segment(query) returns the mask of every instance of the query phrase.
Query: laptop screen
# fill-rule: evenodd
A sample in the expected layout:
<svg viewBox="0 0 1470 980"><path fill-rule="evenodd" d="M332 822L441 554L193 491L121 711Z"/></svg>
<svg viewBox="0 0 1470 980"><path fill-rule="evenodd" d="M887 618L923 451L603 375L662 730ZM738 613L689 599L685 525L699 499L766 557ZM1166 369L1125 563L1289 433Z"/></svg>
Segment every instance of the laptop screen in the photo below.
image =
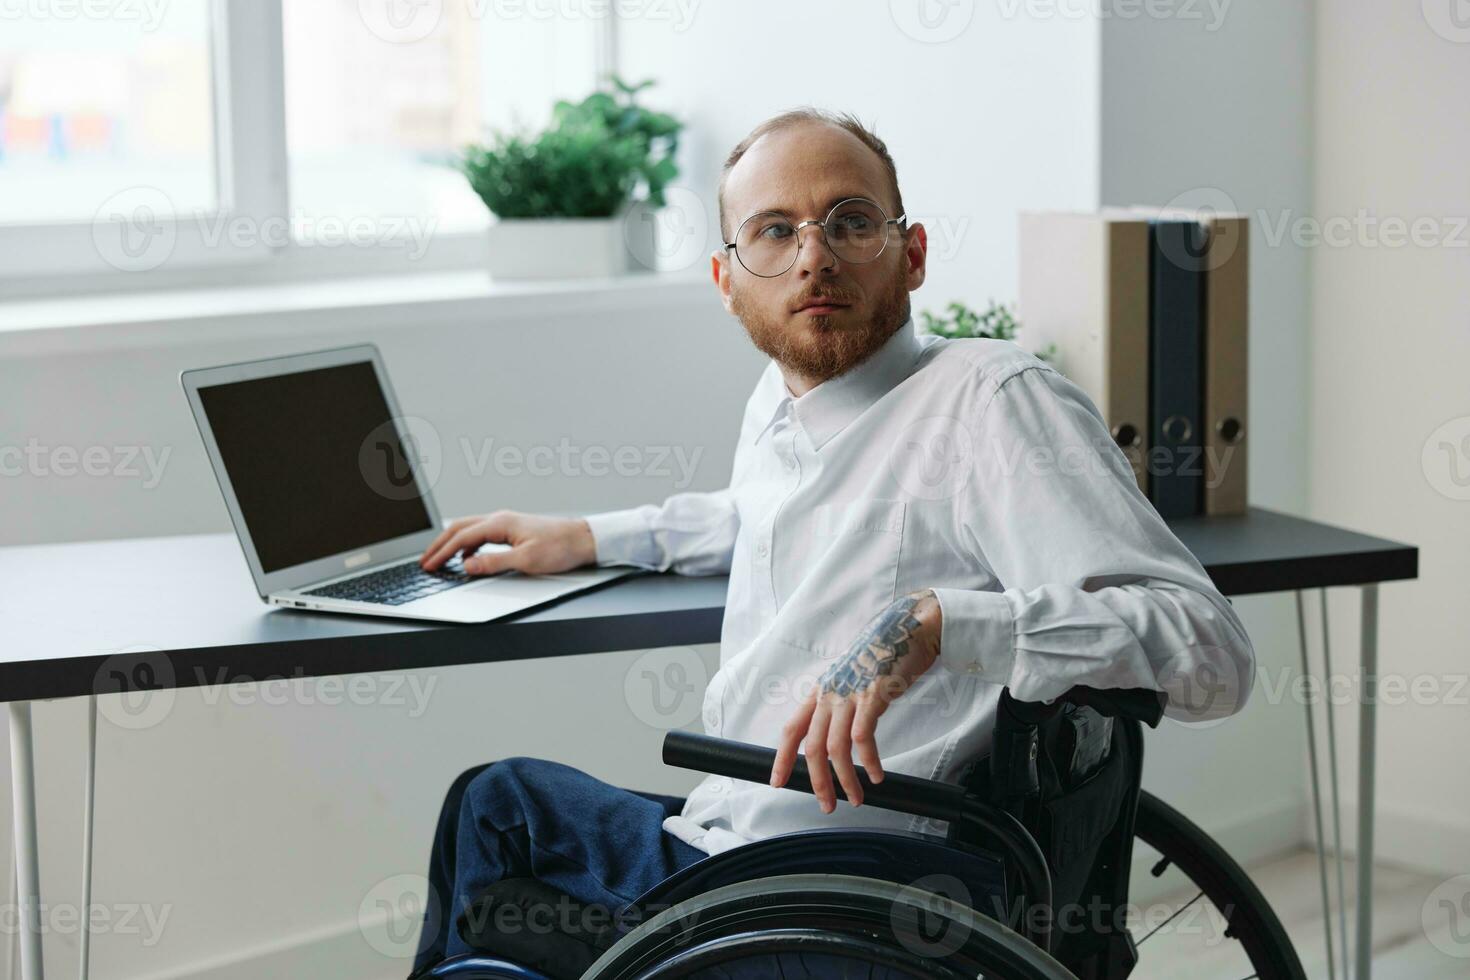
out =
<svg viewBox="0 0 1470 980"><path fill-rule="evenodd" d="M432 525L371 361L199 388L199 397L263 572L268 573L428 529Z"/></svg>

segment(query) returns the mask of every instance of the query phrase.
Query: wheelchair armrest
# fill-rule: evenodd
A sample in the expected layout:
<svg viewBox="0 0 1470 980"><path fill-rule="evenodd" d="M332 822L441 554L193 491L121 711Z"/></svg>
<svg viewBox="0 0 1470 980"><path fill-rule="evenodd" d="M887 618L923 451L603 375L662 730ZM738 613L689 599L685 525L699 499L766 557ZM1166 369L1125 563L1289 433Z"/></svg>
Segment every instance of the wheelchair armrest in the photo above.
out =
<svg viewBox="0 0 1470 980"><path fill-rule="evenodd" d="M777 751L767 747L688 732L672 731L667 733L663 745L662 757L664 764L768 785ZM947 821L956 820L965 808L965 789L959 785L897 773L885 773L882 783L872 783L861 765L854 765L863 793L864 805ZM798 755L792 773L783 788L812 793L811 781L805 758ZM843 788L832 769L832 784L838 799L847 799Z"/></svg>
<svg viewBox="0 0 1470 980"><path fill-rule="evenodd" d="M897 773L886 773L881 784L872 783L862 766L854 766L864 794L864 805L933 818L966 826L971 839L997 841L1005 859L1015 863L1022 885L1020 908L1029 900L1042 908L1051 907L1052 885L1044 854L1034 838L1015 817L970 796L963 786ZM669 765L768 785L777 752L772 748L674 730L665 735L662 758ZM812 793L811 782L804 757L799 754L784 788ZM1025 927L1024 934L1046 951L1050 949L1050 930ZM847 799L833 769L832 783L837 798Z"/></svg>

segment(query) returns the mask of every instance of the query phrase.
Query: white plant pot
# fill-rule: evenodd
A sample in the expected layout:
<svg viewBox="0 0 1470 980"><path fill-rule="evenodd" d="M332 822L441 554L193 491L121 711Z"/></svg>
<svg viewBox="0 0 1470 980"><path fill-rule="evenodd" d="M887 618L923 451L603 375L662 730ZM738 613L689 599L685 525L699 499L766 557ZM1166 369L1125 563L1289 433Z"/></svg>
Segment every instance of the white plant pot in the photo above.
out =
<svg viewBox="0 0 1470 980"><path fill-rule="evenodd" d="M562 218L502 219L492 222L488 230L488 267L494 279L527 280L610 277L637 271L649 271L656 267L656 223L646 205L638 201L613 218Z"/></svg>

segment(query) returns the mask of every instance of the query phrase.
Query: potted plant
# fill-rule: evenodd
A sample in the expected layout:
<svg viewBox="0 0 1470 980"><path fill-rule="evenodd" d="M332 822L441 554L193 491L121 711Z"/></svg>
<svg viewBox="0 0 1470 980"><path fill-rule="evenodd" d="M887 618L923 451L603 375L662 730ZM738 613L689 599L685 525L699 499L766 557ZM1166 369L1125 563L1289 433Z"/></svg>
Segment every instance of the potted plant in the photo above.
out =
<svg viewBox="0 0 1470 980"><path fill-rule="evenodd" d="M682 122L639 105L638 97L653 81L630 85L614 77L612 90L595 92L579 102L558 101L550 123L541 133L494 133L489 143L467 146L458 167L496 218L490 229L490 272L497 278L554 278L611 275L653 267L657 249L653 211L665 205L664 190L678 172L674 160Z"/></svg>
<svg viewBox="0 0 1470 980"><path fill-rule="evenodd" d="M1021 327L1010 308L992 300L983 312L977 313L959 301L953 301L946 305L947 316L939 316L923 310L919 313L923 331L951 339L966 338L987 338L1017 342L1016 336ZM1044 350L1033 352L1039 359L1050 362L1056 358L1056 344L1049 344Z"/></svg>

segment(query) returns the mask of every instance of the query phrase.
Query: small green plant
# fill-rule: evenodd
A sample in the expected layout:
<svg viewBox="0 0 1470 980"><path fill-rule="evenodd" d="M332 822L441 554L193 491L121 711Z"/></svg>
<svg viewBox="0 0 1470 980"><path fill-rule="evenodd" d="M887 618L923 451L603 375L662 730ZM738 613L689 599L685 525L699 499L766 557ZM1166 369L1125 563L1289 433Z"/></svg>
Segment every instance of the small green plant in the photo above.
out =
<svg viewBox="0 0 1470 980"><path fill-rule="evenodd" d="M632 200L641 182L647 202L655 208L665 204L664 189L678 174L673 158L683 124L669 115L652 111L638 104L638 94L654 83L650 80L632 86L614 76L612 90L595 92L579 102L556 102L551 124L539 133L495 132L487 144L467 146L457 166L492 213L502 218L599 218L613 216Z"/></svg>
<svg viewBox="0 0 1470 980"><path fill-rule="evenodd" d="M926 311L919 311L923 331L950 339L975 338L996 339L1017 342L1016 335L1022 328L1009 307L992 300L984 311L977 313L960 301L951 301L945 308L947 315L936 315ZM1040 360L1053 361L1057 353L1055 344L1049 344L1045 350L1034 352Z"/></svg>
<svg viewBox="0 0 1470 980"><path fill-rule="evenodd" d="M585 121L599 121L617 140L637 142L644 149L637 169L646 186L646 198L653 207L665 206L664 189L679 174L674 160L683 124L671 115L650 110L638 103L639 94L656 83L650 79L631 85L614 75L611 79L613 90L595 92L579 103L557 102L554 111L555 120L574 127Z"/></svg>

